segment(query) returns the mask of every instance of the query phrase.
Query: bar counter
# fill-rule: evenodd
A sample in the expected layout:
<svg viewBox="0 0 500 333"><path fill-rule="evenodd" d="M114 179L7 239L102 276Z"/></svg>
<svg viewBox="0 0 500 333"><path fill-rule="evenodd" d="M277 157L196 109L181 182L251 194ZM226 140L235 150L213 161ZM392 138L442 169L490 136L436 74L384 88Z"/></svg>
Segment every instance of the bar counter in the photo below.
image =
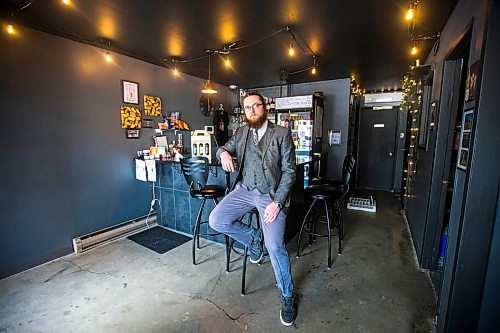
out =
<svg viewBox="0 0 500 333"><path fill-rule="evenodd" d="M180 162L172 161L156 161L157 175L157 181L154 186L155 193L160 202L159 208L157 210L157 223L167 228L187 234L192 235L192 232L202 200L192 198L189 193L189 187L182 173ZM291 211L287 218L287 224L285 234L285 241L288 242L298 231L304 215L304 167L309 164L309 170L315 170L314 166L320 158L316 158L312 161L303 163L297 165L297 177L292 190L291 205ZM212 185L220 185L226 187L230 187L234 181L236 172L229 173L224 171L219 163L210 163L210 169L207 184ZM215 205L212 200L207 200L202 217L202 221L208 221L208 217ZM222 243L225 241L223 236L207 237L214 241ZM201 226L201 232L206 233L207 224Z"/></svg>

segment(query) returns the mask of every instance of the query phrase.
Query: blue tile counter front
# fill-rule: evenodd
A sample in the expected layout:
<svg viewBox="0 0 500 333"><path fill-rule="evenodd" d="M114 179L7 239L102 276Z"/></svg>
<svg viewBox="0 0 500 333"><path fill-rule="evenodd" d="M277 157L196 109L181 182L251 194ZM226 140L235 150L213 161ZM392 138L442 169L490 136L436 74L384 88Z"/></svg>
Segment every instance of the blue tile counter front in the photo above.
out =
<svg viewBox="0 0 500 333"><path fill-rule="evenodd" d="M189 191L189 187L182 173L180 163L172 161L156 161L157 173L157 181L155 184L155 192L160 202L160 206L157 210L157 223L167 228L191 235L193 234L193 229L202 200L191 198ZM288 216L285 231L285 242L287 243L298 233L303 218L305 214L305 207L308 207L304 189L304 169L307 164L309 171L307 174L312 179L316 173L315 164L320 160L315 158L311 161L297 165L296 183L293 186L291 197L291 210ZM220 185L226 187L230 187L234 181L237 172L230 173L226 173L220 165L211 164L207 184L212 185ZM213 200L207 200L202 216L202 221L208 221L209 215L215 206ZM212 237L203 237L220 243L224 243L224 237L220 235ZM208 224L201 224L200 233L207 233ZM326 169L326 160L325 163L322 169ZM214 232L211 228L209 232Z"/></svg>
<svg viewBox="0 0 500 333"><path fill-rule="evenodd" d="M160 202L157 212L157 223L163 226L173 230L192 235L193 229L202 200L190 197L189 187L181 171L181 166L179 162L169 161L164 162L156 161L157 173L157 181L155 184L155 192ZM207 184L212 185L230 186L234 180L235 172L229 174L229 179L227 179L227 174L220 165L211 164ZM202 221L208 221L209 214L215 206L213 200L207 200L203 212ZM222 235L207 238L222 243L224 242L224 237ZM208 224L203 224L200 229L201 233L207 233Z"/></svg>

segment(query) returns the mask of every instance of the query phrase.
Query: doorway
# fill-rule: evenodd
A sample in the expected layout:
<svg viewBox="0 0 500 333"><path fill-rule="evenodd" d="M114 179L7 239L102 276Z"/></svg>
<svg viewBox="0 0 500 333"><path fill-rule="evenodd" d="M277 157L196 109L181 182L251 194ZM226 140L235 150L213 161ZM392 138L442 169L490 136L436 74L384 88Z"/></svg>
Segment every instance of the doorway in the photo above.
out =
<svg viewBox="0 0 500 333"><path fill-rule="evenodd" d="M360 130L358 153L358 181L357 186L360 188L390 191L394 191L394 175L396 132L398 120L398 112L396 107L390 107L390 109L374 110L374 108L365 108L361 109Z"/></svg>

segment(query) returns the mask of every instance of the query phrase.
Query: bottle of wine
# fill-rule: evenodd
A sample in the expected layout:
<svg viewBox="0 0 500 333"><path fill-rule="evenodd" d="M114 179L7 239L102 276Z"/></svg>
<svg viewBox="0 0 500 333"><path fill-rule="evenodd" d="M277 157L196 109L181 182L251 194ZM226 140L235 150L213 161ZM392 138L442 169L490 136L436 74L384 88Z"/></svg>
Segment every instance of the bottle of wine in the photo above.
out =
<svg viewBox="0 0 500 333"><path fill-rule="evenodd" d="M274 98L271 98L270 111L271 113L275 113L275 103Z"/></svg>
<svg viewBox="0 0 500 333"><path fill-rule="evenodd" d="M202 143L199 143L199 145L198 152L201 157L203 154L204 148Z"/></svg>
<svg viewBox="0 0 500 333"><path fill-rule="evenodd" d="M270 110L270 105L269 98L266 97L265 100L265 107L267 112L271 111Z"/></svg>
<svg viewBox="0 0 500 333"><path fill-rule="evenodd" d="M198 152L197 154L198 148L196 147L198 147L196 143L193 145L193 157L196 156L197 156Z"/></svg>

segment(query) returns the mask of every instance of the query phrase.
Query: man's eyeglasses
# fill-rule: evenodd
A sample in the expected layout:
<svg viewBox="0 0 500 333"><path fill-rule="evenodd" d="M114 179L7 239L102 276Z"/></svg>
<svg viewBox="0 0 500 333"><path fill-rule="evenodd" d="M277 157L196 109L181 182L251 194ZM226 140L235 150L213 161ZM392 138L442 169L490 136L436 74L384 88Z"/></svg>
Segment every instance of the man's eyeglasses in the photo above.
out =
<svg viewBox="0 0 500 333"><path fill-rule="evenodd" d="M255 103L251 105L244 106L244 109L247 111L253 110L259 108L257 107L264 105L261 103Z"/></svg>

